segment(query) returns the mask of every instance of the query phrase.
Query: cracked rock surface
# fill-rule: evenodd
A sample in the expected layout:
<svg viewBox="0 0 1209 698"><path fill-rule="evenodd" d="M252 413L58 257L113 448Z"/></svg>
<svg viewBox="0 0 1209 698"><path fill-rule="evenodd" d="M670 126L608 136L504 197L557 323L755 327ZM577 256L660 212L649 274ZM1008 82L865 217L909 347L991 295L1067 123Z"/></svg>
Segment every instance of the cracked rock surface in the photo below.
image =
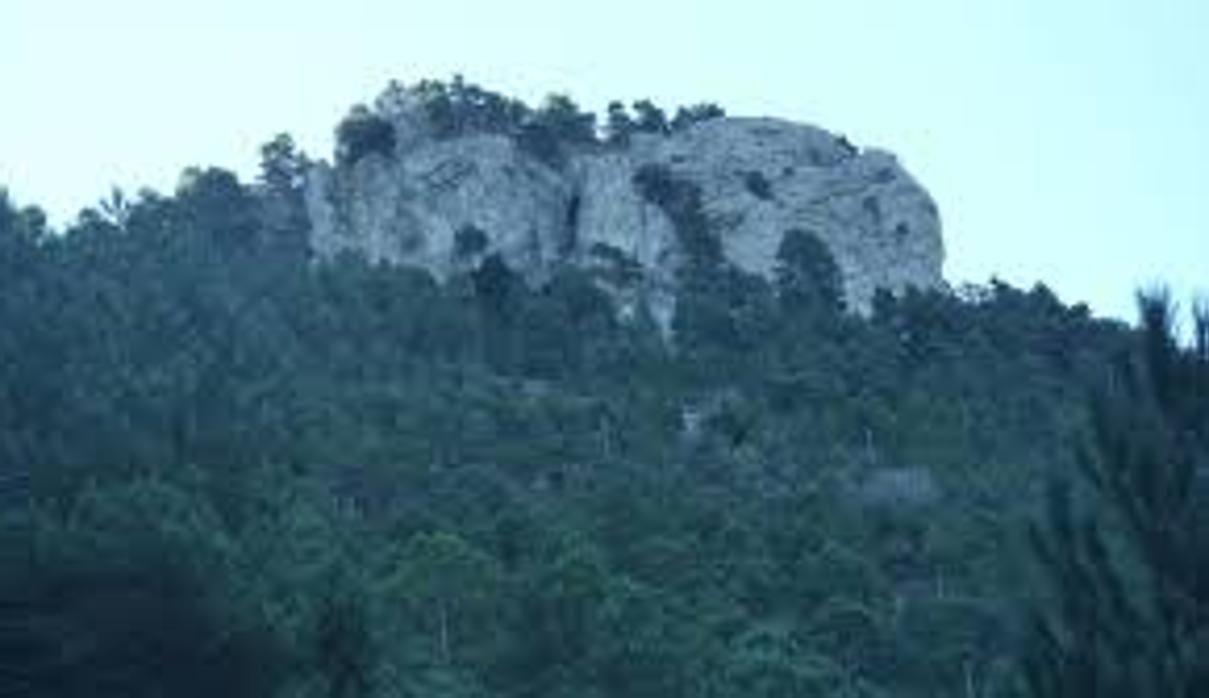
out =
<svg viewBox="0 0 1209 698"><path fill-rule="evenodd" d="M307 177L307 207L312 225L312 247L322 257L355 250L372 260L422 266L440 279L496 253L533 284L544 281L561 264L599 269L623 264L629 272L605 284L624 301L645 299L664 323L670 315L675 272L681 256L673 224L660 208L643 199L633 178L644 165L660 165L701 189L703 210L729 261L743 270L771 278L782 236L790 229L812 231L830 248L843 276L846 304L856 312L867 312L878 287L898 293L911 286L930 287L942 283L943 248L938 210L930 196L889 153L870 149L859 151L841 138L815 127L770 118L717 118L669 135L635 134L626 146L584 147L554 166L535 158L506 135L478 134L442 139L426 134L414 115L404 110L392 115L400 136L392 153L367 155L351 165L316 164ZM458 245L460 231L481 230L487 245L467 251Z"/></svg>

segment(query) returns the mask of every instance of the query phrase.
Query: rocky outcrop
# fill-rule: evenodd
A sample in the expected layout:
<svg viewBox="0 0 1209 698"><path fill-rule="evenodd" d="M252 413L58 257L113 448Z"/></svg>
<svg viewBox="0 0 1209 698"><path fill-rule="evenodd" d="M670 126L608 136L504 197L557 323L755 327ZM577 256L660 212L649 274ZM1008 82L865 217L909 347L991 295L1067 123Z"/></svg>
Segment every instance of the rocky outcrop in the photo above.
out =
<svg viewBox="0 0 1209 698"><path fill-rule="evenodd" d="M312 224L312 246L321 257L354 250L374 260L423 266L440 279L496 253L533 283L541 283L561 264L621 272L600 277L625 301L647 300L666 320L681 252L674 226L662 209L646 200L635 185L635 176L644 166L657 165L698 188L710 231L720 239L727 260L747 272L770 276L783 234L794 228L813 232L829 247L841 272L848 306L866 311L877 288L898 292L910 286L929 287L940 283L943 254L940 221L932 199L888 152L859 151L844 140L818 128L768 118L716 118L667 135L634 134L625 146L582 145L554 164L534 156L509 135L480 133L440 139L428 131L415 105L405 101L379 107L393 122L397 136L391 153L370 153L351 164L314 166L307 180L307 206Z"/></svg>
<svg viewBox="0 0 1209 698"><path fill-rule="evenodd" d="M542 279L562 256L570 233L565 216L575 188L563 175L521 152L508 137L482 135L426 143L393 157L372 153L346 168L314 167L308 181L308 208L312 221L312 246L322 257L348 250L363 252L369 259L420 265L440 277L491 252L501 252L511 267L536 280ZM486 246L460 246L456 243L474 229L486 235Z"/></svg>

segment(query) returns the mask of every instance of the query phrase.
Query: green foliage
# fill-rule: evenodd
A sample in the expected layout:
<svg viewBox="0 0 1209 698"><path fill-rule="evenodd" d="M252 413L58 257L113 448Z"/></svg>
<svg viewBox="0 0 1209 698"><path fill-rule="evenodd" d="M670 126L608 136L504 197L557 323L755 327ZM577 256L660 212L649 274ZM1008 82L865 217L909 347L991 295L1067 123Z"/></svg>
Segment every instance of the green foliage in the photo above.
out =
<svg viewBox="0 0 1209 698"><path fill-rule="evenodd" d="M454 239L454 256L459 259L467 259L484 252L489 244L489 238L483 230L473 225L465 225L456 231Z"/></svg>
<svg viewBox="0 0 1209 698"><path fill-rule="evenodd" d="M568 150L594 147L602 144L625 146L634 132L664 135L689 128L695 124L725 116L725 111L716 104L707 102L678 108L672 120L648 98L633 103L634 115L630 115L622 101L613 101L608 104L602 132L598 132L596 115L579 107L569 95L552 94L536 107L466 81L462 75L455 75L450 81L424 80L409 86L393 81L378 99L373 110L361 106L355 107L338 129L337 161L352 163L368 152L388 154L393 150L394 134L385 115L397 110L410 110L418 103L431 134L444 139L480 133L509 135L528 153L554 167L563 166Z"/></svg>
<svg viewBox="0 0 1209 698"><path fill-rule="evenodd" d="M376 654L368 599L363 587L339 574L326 580L319 595L313 630L313 661L319 676L322 694L330 698L358 698L374 695L374 673Z"/></svg>
<svg viewBox="0 0 1209 698"><path fill-rule="evenodd" d="M444 533L421 534L412 537L398 554L398 560L387 584L390 595L406 606L417 630L429 638L430 651L439 665L449 666L462 655L464 641L469 642L485 631L490 632L492 616L498 614L502 573L497 562L489 555L477 549L456 535Z"/></svg>
<svg viewBox="0 0 1209 698"><path fill-rule="evenodd" d="M681 178L676 177L669 167L659 164L650 164L640 167L632 181L643 198L662 209L672 221L678 238L691 265L716 265L721 259L721 246L717 238L709 228L709 224L702 207L700 190L696 185Z"/></svg>
<svg viewBox="0 0 1209 698"><path fill-rule="evenodd" d="M1048 532L1033 529L1034 546L1054 589L1054 601L1036 611L1025 663L1029 691L1035 696L1200 696L1209 690L1209 531L1202 515L1209 493L1198 481L1209 466L1209 356L1204 339L1209 317L1202 312L1195 317L1197 344L1187 350L1178 344L1173 327L1173 307L1165 294L1139 296L1141 324L1136 350L1125 356L1110 384L1100 392L1093 409L1093 443L1082 459L1095 510L1081 512L1067 482L1059 482L1051 488Z"/></svg>
<svg viewBox="0 0 1209 698"><path fill-rule="evenodd" d="M619 101L613 101L608 104L605 131L605 141L611 145L627 145L631 135L636 129L635 123L627 111L625 105Z"/></svg>
<svg viewBox="0 0 1209 698"><path fill-rule="evenodd" d="M670 132L670 127L665 112L648 99L643 99L632 103L635 114L634 129L639 132L657 134L666 134Z"/></svg>
<svg viewBox="0 0 1209 698"><path fill-rule="evenodd" d="M409 90L418 97L431 127L439 137L448 138L477 132L513 134L532 116L532 110L522 102L467 82L461 75L455 75L450 83L425 79L409 89L395 82L388 88L380 102L389 102L395 95Z"/></svg>
<svg viewBox="0 0 1209 698"><path fill-rule="evenodd" d="M438 138L451 138L477 133L503 134L515 138L520 147L535 157L553 166L558 166L564 161L564 148L596 145L596 115L581 110L568 95L551 94L536 110L523 103L467 82L457 74L450 83L426 80L409 88L394 82L379 99L379 110L391 110L393 102L418 100L429 127Z"/></svg>
<svg viewBox="0 0 1209 698"><path fill-rule="evenodd" d="M336 157L338 162L345 165L352 165L370 153L389 157L393 154L396 138L394 125L385 118L372 112L363 105L356 105L338 125L336 131Z"/></svg>
<svg viewBox="0 0 1209 698"><path fill-rule="evenodd" d="M309 164L305 155L298 151L292 137L286 133L279 133L261 147L260 179L268 188L276 190L293 190L299 187Z"/></svg>
<svg viewBox="0 0 1209 698"><path fill-rule="evenodd" d="M259 183L249 188L222 170L192 170L171 197L144 191L82 216L58 235L35 212L0 200L0 514L35 546L0 546L38 553L0 566L0 590L24 590L22 625L0 622L0 650L31 668L0 679L44 694L372 696L378 695L761 695L938 696L1004 695L1018 604L1030 589L1022 540L1044 473L1077 470L1067 445L1094 425L1084 399L1135 335L1061 303L1044 286L1024 292L999 283L962 294L919 292L879 298L869 319L841 313L841 277L823 242L805 232L785 234L773 284L728 265L696 189L665 168L645 169L634 185L670 217L688 253L680 270L669 342L643 304L623 315L601 281L629 302L645 291L627 254L595 249L597 269L565 268L531 287L495 254L439 283L425 273L347 257L319 262L281 250L280 235L305 233L276 207L294 195L289 143L274 139ZM512 135L533 116L458 80L419 87L456 128L490 128ZM1204 403L1179 390L1181 420L1204 423ZM926 498L884 490L905 475L928 484ZM458 235L462 253L477 249L473 231Z"/></svg>
<svg viewBox="0 0 1209 698"><path fill-rule="evenodd" d="M761 172L755 171L750 171L744 174L744 184L748 191L754 196L762 200L771 200L773 196L771 185Z"/></svg>
<svg viewBox="0 0 1209 698"><path fill-rule="evenodd" d="M36 207L16 208L11 201L7 190L0 186L0 266L0 271L5 272L5 277L10 278L21 272L23 267L31 261L33 248L44 240L48 234L45 213Z"/></svg>
<svg viewBox="0 0 1209 698"><path fill-rule="evenodd" d="M304 188L307 170L311 164L306 155L297 149L291 136L282 132L262 146L259 179L262 186L258 210L262 240L276 248L282 256L305 257L308 253L310 223L304 198Z"/></svg>
<svg viewBox="0 0 1209 698"><path fill-rule="evenodd" d="M83 492L64 515L40 520L29 575L34 591L28 627L43 640L31 666L36 695L53 696L115 695L262 696L278 683L281 659L264 620L244 597L238 573L242 563L239 552L212 511L173 486L154 481L142 481L107 489Z"/></svg>
<svg viewBox="0 0 1209 698"><path fill-rule="evenodd" d="M684 130L696 124L714 119L726 117L725 110L715 103L701 103L691 106L678 108L670 124L670 128L673 132Z"/></svg>
<svg viewBox="0 0 1209 698"><path fill-rule="evenodd" d="M530 120L523 124L519 129L515 138L519 148L538 160L552 167L558 168L564 164L565 154L556 132L549 123L543 120Z"/></svg>
<svg viewBox="0 0 1209 698"><path fill-rule="evenodd" d="M805 317L824 318L833 317L843 309L843 292L840 271L826 245L812 232L794 229L785 232L778 249L775 274L778 297L782 303Z"/></svg>
<svg viewBox="0 0 1209 698"><path fill-rule="evenodd" d="M231 172L217 168L197 169L185 170L178 187L177 199L184 224L198 231L219 245L229 247L249 245L258 234L259 230L255 201Z"/></svg>
<svg viewBox="0 0 1209 698"><path fill-rule="evenodd" d="M664 112L647 99L634 102L635 116L631 116L622 102L618 101L610 102L607 109L607 117L605 129L605 139L607 143L615 145L624 145L628 143L631 135L636 132L659 134L666 134L685 130L698 123L725 116L725 111L714 103L703 103L677 109L674 117L669 123Z"/></svg>
<svg viewBox="0 0 1209 698"><path fill-rule="evenodd" d="M524 150L538 159L554 167L559 167L564 163L567 148L589 146L597 144L595 115L590 112L581 112L577 104L567 96L554 94L548 97L539 109L533 112L519 127L516 133L517 144Z"/></svg>
<svg viewBox="0 0 1209 698"><path fill-rule="evenodd" d="M543 125L550 130L555 138L561 142L570 143L593 144L596 140L595 115L589 112L581 112L577 104L569 96L558 94L549 95L534 116L534 121Z"/></svg>

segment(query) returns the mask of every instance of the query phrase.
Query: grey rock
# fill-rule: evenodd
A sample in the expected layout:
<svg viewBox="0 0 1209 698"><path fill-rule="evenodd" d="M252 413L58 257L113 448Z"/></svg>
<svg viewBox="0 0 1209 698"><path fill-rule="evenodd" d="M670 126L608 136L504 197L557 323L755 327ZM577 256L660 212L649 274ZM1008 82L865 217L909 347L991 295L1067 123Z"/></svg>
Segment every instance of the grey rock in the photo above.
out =
<svg viewBox="0 0 1209 698"><path fill-rule="evenodd" d="M511 139L496 135L477 135L472 137L426 142L394 158L372 153L347 168L316 167L309 178L307 202L312 222L312 244L317 253L324 257L348 250L361 252L374 261L420 265L442 279L461 263L455 244L458 231L472 226L484 232L490 244L476 255L499 253L511 267L536 280L542 280L566 244L565 213L571 197L570 183L556 172L520 152Z"/></svg>
<svg viewBox="0 0 1209 698"><path fill-rule="evenodd" d="M876 150L857 151L843 139L814 127L768 118L718 118L667 136L636 134L626 147L584 147L556 167L536 159L505 134L478 134L446 139L435 137L405 90L381 98L376 108L394 121L397 137L393 154L369 154L350 166L316 165L307 176L306 199L312 226L312 247L322 258L353 250L375 261L423 266L440 279L477 263L487 254L498 253L531 283L540 284L562 264L594 269L627 313L644 303L666 328L674 311L674 281L681 254L673 225L661 209L645 200L633 185L634 175L645 165L661 165L700 188L704 210L729 262L748 272L771 277L783 234L792 228L812 231L829 247L842 274L847 305L856 312L867 312L878 287L897 293L909 287L933 287L942 283L943 250L940 220L932 198L889 153ZM467 253L457 248L458 231L471 227L486 233L487 248Z"/></svg>

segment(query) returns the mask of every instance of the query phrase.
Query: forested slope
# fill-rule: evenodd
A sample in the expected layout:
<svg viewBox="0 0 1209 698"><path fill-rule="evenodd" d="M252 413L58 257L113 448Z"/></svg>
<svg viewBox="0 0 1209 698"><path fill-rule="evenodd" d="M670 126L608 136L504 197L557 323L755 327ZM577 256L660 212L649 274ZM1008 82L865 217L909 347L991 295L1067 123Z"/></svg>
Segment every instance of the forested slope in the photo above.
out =
<svg viewBox="0 0 1209 698"><path fill-rule="evenodd" d="M3 583L25 611L18 631L5 630L5 688L37 686L39 695L306 696L978 696L1006 695L1014 680L1022 606L1040 596L1023 531L1041 515L1046 476L1075 474L1076 445L1088 435L1088 400L1136 335L1058 300L1042 286L1025 292L1005 285L879 298L868 319L844 313L834 263L809 233L787 236L775 283L744 275L706 255L685 270L670 338L647 317L621 318L587 272L573 270L532 289L496 258L441 285L417 270L369 265L353 257L318 263L306 253L304 220L290 214L294 192L267 167L263 181L249 187L222 170L193 170L173 196L115 197L53 234L38 211L0 199L0 454L8 527L33 541L4 571Z"/></svg>

